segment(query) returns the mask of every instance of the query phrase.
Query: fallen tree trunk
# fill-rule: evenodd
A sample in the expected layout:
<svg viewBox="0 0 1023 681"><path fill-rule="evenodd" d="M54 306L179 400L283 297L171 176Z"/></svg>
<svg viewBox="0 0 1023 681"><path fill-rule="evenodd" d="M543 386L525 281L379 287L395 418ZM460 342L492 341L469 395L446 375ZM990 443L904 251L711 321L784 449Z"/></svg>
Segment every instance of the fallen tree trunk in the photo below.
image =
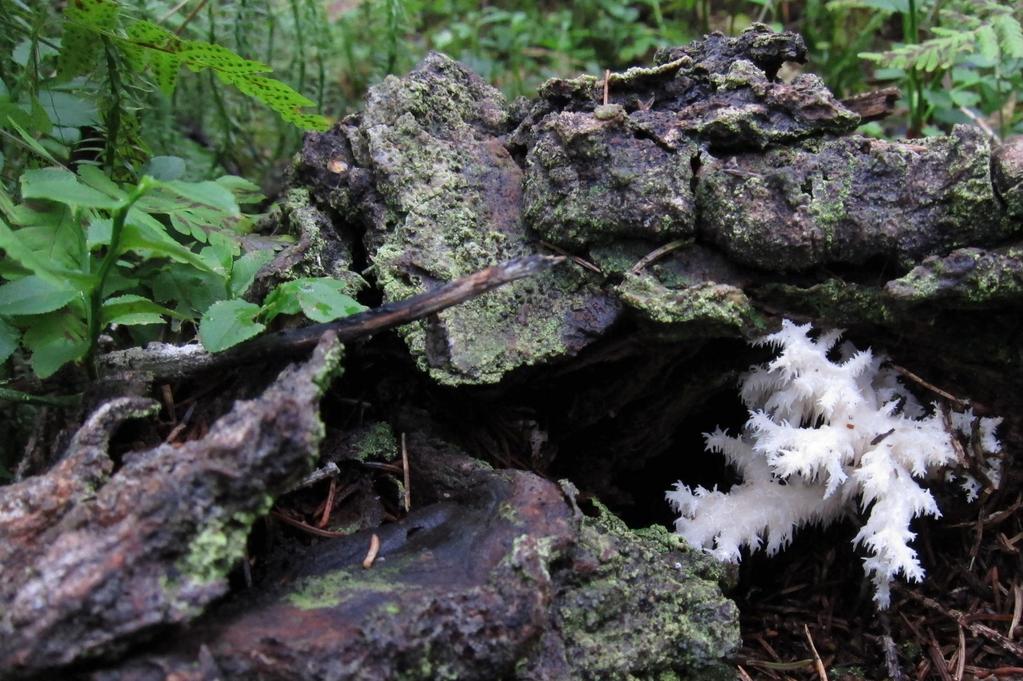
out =
<svg viewBox="0 0 1023 681"><path fill-rule="evenodd" d="M669 520L662 493L678 477L719 480L689 451L702 449L701 431L741 424L730 385L759 355L745 344L790 318L843 327L863 345L883 345L923 386L1007 418L1004 433L1010 449L1021 441L1016 388L1023 375L1017 347L1023 298L1023 145L1016 141L992 150L982 133L958 126L949 137L888 142L857 136L856 126L889 110L892 93L843 104L809 73L780 81L782 64L806 57L801 38L756 26L734 39L718 35L658 54L653 65L607 76L548 81L533 102L511 104L462 65L435 53L404 78L389 78L371 91L364 111L305 141L292 188L275 215L301 239L259 274L261 285L306 267L353 278L357 253L365 253L383 308L332 325L279 333L220 356L162 348L108 354L101 362L109 379L92 392L98 407L47 473L1 489L0 679L65 675L99 679L616 678L727 678L738 639L736 608L719 591L733 576L659 529L633 532L596 501L603 500L637 527ZM165 445L129 447L119 424L152 415L161 404L123 394L125 374L161 399L165 424L147 422ZM338 340L361 340L349 348L346 379L318 403L337 371ZM319 342L311 358L284 370L266 388L260 375ZM324 473L296 488L318 462ZM400 343L380 332L399 323ZM584 492L550 482L565 476Z"/></svg>

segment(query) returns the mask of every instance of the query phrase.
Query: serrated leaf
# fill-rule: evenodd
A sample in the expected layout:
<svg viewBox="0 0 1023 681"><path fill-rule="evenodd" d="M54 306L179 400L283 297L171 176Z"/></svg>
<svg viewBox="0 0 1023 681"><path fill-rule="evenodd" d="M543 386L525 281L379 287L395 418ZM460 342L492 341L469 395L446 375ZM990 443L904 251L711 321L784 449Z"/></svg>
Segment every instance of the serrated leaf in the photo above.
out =
<svg viewBox="0 0 1023 681"><path fill-rule="evenodd" d="M977 29L976 33L977 45L977 50L982 56L991 61L996 61L999 56L999 52L998 39L994 29L991 25L984 25Z"/></svg>
<svg viewBox="0 0 1023 681"><path fill-rule="evenodd" d="M181 319L188 319L188 317L158 304L142 296L132 294L120 295L104 301L102 307L102 318L103 324L140 325L164 323L166 317L173 317Z"/></svg>
<svg viewBox="0 0 1023 681"><path fill-rule="evenodd" d="M127 40L140 48L153 49L159 49L165 51L180 51L180 38L172 32L152 22L145 20L138 20L131 23L126 29L125 33Z"/></svg>
<svg viewBox="0 0 1023 681"><path fill-rule="evenodd" d="M306 317L317 322L327 322L363 311L367 308L343 292L347 288L343 282L328 278L310 278L298 280L298 301Z"/></svg>
<svg viewBox="0 0 1023 681"><path fill-rule="evenodd" d="M175 261L187 264L206 272L214 272L204 260L187 248L169 239L161 238L152 234L146 229L134 224L125 224L121 236L121 252L133 251L147 258L163 256Z"/></svg>
<svg viewBox="0 0 1023 681"><path fill-rule="evenodd" d="M56 90L41 90L38 94L38 100L49 120L55 126L78 128L79 127L97 125L100 121L95 101L84 99L69 93Z"/></svg>
<svg viewBox="0 0 1023 681"><path fill-rule="evenodd" d="M213 70L220 74L232 75L264 73L273 70L268 66L262 63L246 59L222 46L202 41L183 41L179 54L187 67L194 71L209 69Z"/></svg>
<svg viewBox="0 0 1023 681"><path fill-rule="evenodd" d="M304 129L315 130L326 130L329 126L327 119L319 115L302 113L299 109L314 105L313 101L302 95L286 84L271 78L246 74L244 77L230 78L229 81L242 92L262 102L278 113L284 120Z"/></svg>
<svg viewBox="0 0 1023 681"><path fill-rule="evenodd" d="M92 188L104 194L119 201L127 200L128 194L105 174L102 170L95 166L87 165L81 165L78 171L79 180Z"/></svg>
<svg viewBox="0 0 1023 681"><path fill-rule="evenodd" d="M235 216L240 215L240 209L232 194L229 190L213 181L189 182L175 180L167 182L159 182L158 186L189 201L214 208L228 215Z"/></svg>
<svg viewBox="0 0 1023 681"><path fill-rule="evenodd" d="M73 283L80 288L85 289L93 285L93 276L84 273L71 271L44 261L23 242L20 238L4 221L0 219L0 249L4 250L9 258L41 278L59 287L66 286L69 281Z"/></svg>
<svg viewBox="0 0 1023 681"><path fill-rule="evenodd" d="M51 313L34 319L32 325L23 336L23 343L32 353L30 364L39 378L47 378L65 364L78 359L85 355L88 349L87 332L84 321L76 315L64 311Z"/></svg>
<svg viewBox="0 0 1023 681"><path fill-rule="evenodd" d="M246 253L236 260L233 264L229 281L229 289L231 296L236 298L242 296L250 287L260 269L276 257L272 249L251 251Z"/></svg>
<svg viewBox="0 0 1023 681"><path fill-rule="evenodd" d="M32 315L47 313L60 309L79 295L79 290L66 286L61 286L34 275L30 275L0 286L0 315L7 316Z"/></svg>
<svg viewBox="0 0 1023 681"><path fill-rule="evenodd" d="M150 159L142 170L142 174L150 176L158 180L165 181L177 180L184 175L186 167L185 161L181 158L176 156L155 156Z"/></svg>
<svg viewBox="0 0 1023 681"><path fill-rule="evenodd" d="M311 320L319 322L326 322L362 311L367 309L345 293L347 287L345 283L335 279L324 277L298 279L280 284L269 294L264 302L263 309L264 318L268 321L281 314L295 314L301 311Z"/></svg>
<svg viewBox="0 0 1023 681"><path fill-rule="evenodd" d="M180 71L182 60L180 56L176 54L157 53L152 56L150 60L157 83L162 93L168 97L173 94Z"/></svg>
<svg viewBox="0 0 1023 681"><path fill-rule="evenodd" d="M8 323L5 319L0 318L0 363L5 362L16 349L21 335L18 329Z"/></svg>
<svg viewBox="0 0 1023 681"><path fill-rule="evenodd" d="M58 68L61 78L68 78L91 71L96 62L103 43L97 39L97 33L112 29L116 24L120 9L118 3L113 0L72 0L65 5L64 24Z"/></svg>
<svg viewBox="0 0 1023 681"><path fill-rule="evenodd" d="M204 347L211 352L218 352L233 346L257 335L265 329L265 325L255 320L260 311L260 306L241 300L229 300L216 302L205 312L199 326L199 337Z"/></svg>
<svg viewBox="0 0 1023 681"><path fill-rule="evenodd" d="M995 16L992 22L1000 37L1000 46L1006 57L1012 59L1018 59L1023 58L1023 27L1018 19L1010 14L1000 14Z"/></svg>
<svg viewBox="0 0 1023 681"><path fill-rule="evenodd" d="M44 199L75 206L106 209L116 208L121 202L79 182L73 172L60 168L43 168L25 171L20 178L22 194L24 198Z"/></svg>
<svg viewBox="0 0 1023 681"><path fill-rule="evenodd" d="M298 299L298 287L294 280L277 285L265 298L262 307L262 316L268 322L272 320L279 315L292 315L301 312L301 305Z"/></svg>

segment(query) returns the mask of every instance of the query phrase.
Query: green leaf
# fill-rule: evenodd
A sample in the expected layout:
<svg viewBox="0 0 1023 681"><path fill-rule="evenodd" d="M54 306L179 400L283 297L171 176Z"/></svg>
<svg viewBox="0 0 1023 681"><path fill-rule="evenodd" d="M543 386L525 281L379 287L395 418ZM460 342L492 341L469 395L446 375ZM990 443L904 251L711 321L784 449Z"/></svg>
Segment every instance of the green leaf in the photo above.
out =
<svg viewBox="0 0 1023 681"><path fill-rule="evenodd" d="M269 322L280 314L291 315L299 313L302 309L298 297L298 288L293 281L280 284L271 291L263 301L262 312L263 318Z"/></svg>
<svg viewBox="0 0 1023 681"><path fill-rule="evenodd" d="M74 173L62 168L41 168L43 169L28 170L23 173L20 179L23 198L45 199L69 205L106 209L116 208L121 202L86 185L80 183Z"/></svg>
<svg viewBox="0 0 1023 681"><path fill-rule="evenodd" d="M325 117L314 114L305 114L298 111L303 107L311 106L316 103L302 95L289 86L279 81L266 77L246 74L240 77L224 78L242 92L262 102L278 113L283 119L305 130L322 131L329 128L329 122Z"/></svg>
<svg viewBox="0 0 1023 681"><path fill-rule="evenodd" d="M199 327L199 337L204 347L211 352L218 352L242 342L257 335L265 329L265 325L257 322L256 318L260 311L260 306L241 300L230 300L214 303L204 314Z"/></svg>
<svg viewBox="0 0 1023 681"><path fill-rule="evenodd" d="M176 180L184 175L186 167L185 161L181 158L176 156L153 156L142 170L142 174L151 176L157 180L166 181Z"/></svg>
<svg viewBox="0 0 1023 681"><path fill-rule="evenodd" d="M110 30L115 26L119 13L119 6L116 0L72 0L66 3L63 26L64 30L61 41L61 51L59 61L59 73L61 78L69 78L92 71L103 44L98 38L97 33Z"/></svg>
<svg viewBox="0 0 1023 681"><path fill-rule="evenodd" d="M272 248L247 252L236 260L233 265L229 282L229 290L232 298L241 297L251 285L260 269L274 258L275 254Z"/></svg>
<svg viewBox="0 0 1023 681"><path fill-rule="evenodd" d="M20 333L17 328L12 326L2 318L0 318L0 363L6 361L17 348L20 337Z"/></svg>
<svg viewBox="0 0 1023 681"><path fill-rule="evenodd" d="M1000 37L1000 46L1006 57L1012 59L1016 59L1023 58L1023 27L1018 19L1008 13L995 16L992 21L993 24Z"/></svg>
<svg viewBox="0 0 1023 681"><path fill-rule="evenodd" d="M185 65L193 71L199 71L205 69L210 69L221 74L231 75L264 73L273 70L268 66L259 62L246 59L222 46L202 41L183 41L182 49L179 53Z"/></svg>
<svg viewBox="0 0 1023 681"><path fill-rule="evenodd" d="M79 179L88 186L99 191L119 201L127 200L128 194L96 166L86 165L81 165L78 171Z"/></svg>
<svg viewBox="0 0 1023 681"><path fill-rule="evenodd" d="M139 325L164 323L165 317L175 317L181 319L188 319L188 317L158 304L142 296L130 294L110 298L102 303L102 320L103 324Z"/></svg>
<svg viewBox="0 0 1023 681"><path fill-rule="evenodd" d="M84 356L88 349L87 332L84 320L67 311L52 313L33 319L32 325L24 335L23 340L24 345L33 352L30 363L35 373L41 378L47 378L68 362L76 360Z"/></svg>
<svg viewBox="0 0 1023 681"><path fill-rule="evenodd" d="M172 240L154 236L146 229L134 224L124 224L121 240L121 252L129 251L136 252L145 257L163 256L175 261L188 264L200 270L208 272L213 271L205 261L196 254Z"/></svg>
<svg viewBox="0 0 1023 681"><path fill-rule="evenodd" d="M178 196L192 202L214 208L229 215L236 216L240 214L240 210L231 191L213 181L189 182L174 180L175 181L160 182L156 185Z"/></svg>
<svg viewBox="0 0 1023 681"><path fill-rule="evenodd" d="M72 271L51 265L43 260L21 240L17 233L13 232L4 221L0 219L0 248L6 252L8 257L41 278L60 287L66 287L69 280L80 288L87 289L93 285L93 277L87 274Z"/></svg>
<svg viewBox="0 0 1023 681"><path fill-rule="evenodd" d="M216 179L215 182L232 192L238 204L249 204L261 202L265 197L258 185L242 177L231 175L225 175Z"/></svg>
<svg viewBox="0 0 1023 681"><path fill-rule="evenodd" d="M280 314L295 314L301 311L312 321L325 322L363 311L365 307L343 292L348 288L345 283L335 279L324 277L322 278L305 278L283 283L278 286L269 294L264 302L263 309L264 318L268 321Z"/></svg>
<svg viewBox="0 0 1023 681"><path fill-rule="evenodd" d="M50 152L43 146L18 123L13 116L8 115L6 123L0 122L0 125L10 126L16 131L23 142L35 153L48 162L55 165L59 165L59 163Z"/></svg>
<svg viewBox="0 0 1023 681"><path fill-rule="evenodd" d="M38 94L38 101L52 124L56 126L76 128L84 126L93 126L99 124L100 119L95 102L81 98L66 92L51 90L40 90Z"/></svg>
<svg viewBox="0 0 1023 681"><path fill-rule="evenodd" d="M993 62L997 60L999 56L998 38L992 25L984 25L977 29L976 33L977 43L977 49L980 55Z"/></svg>
<svg viewBox="0 0 1023 681"><path fill-rule="evenodd" d="M311 278L297 280L298 285L298 299L305 316L316 322L327 322L363 311L367 308L343 292L347 287L343 282L328 278Z"/></svg>
<svg viewBox="0 0 1023 681"><path fill-rule="evenodd" d="M26 315L35 315L54 311L63 307L79 295L79 291L69 287L62 287L35 275L31 275L0 286L0 314L5 316Z"/></svg>

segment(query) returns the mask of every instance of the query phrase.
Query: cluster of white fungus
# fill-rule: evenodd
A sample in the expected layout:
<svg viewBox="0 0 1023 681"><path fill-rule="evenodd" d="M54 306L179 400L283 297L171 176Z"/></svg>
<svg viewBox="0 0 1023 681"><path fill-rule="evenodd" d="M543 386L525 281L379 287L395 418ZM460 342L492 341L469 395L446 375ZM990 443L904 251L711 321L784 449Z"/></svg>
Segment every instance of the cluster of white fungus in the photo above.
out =
<svg viewBox="0 0 1023 681"><path fill-rule="evenodd" d="M875 585L874 600L881 609L889 606L891 581L900 571L907 580L920 581L925 574L910 543L915 537L909 525L918 515L941 516L933 495L918 482L957 463L957 452L947 424L969 436L976 423L972 412L953 413L947 422L936 406L928 413L898 380L895 370L882 367L884 357L845 344L835 352L836 362L829 358L842 332L828 331L813 339L809 323L801 326L786 320L780 331L757 340L755 344L775 346L781 353L770 363L754 367L741 378L741 398L751 413L740 436L734 437L721 430L705 435L707 450L723 454L742 479L726 493L677 483L666 497L680 515L675 530L693 546L702 547L723 561L738 562L743 545L753 551L764 547L771 556L790 543L795 528L808 523L827 524L860 508L866 521L852 542L866 547L865 569ZM983 418L976 425L981 447L989 453L1001 451L993 432L1001 419ZM968 476L962 482L968 496L976 496L980 484ZM999 469L993 464L987 471L988 479L997 484Z"/></svg>

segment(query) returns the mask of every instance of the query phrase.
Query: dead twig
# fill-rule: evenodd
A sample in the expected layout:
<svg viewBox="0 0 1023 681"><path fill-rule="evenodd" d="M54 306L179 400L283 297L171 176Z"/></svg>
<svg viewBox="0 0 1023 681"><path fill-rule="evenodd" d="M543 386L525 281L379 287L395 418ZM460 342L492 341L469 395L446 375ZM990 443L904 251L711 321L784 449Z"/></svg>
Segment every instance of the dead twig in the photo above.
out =
<svg viewBox="0 0 1023 681"><path fill-rule="evenodd" d="M327 527L335 501L336 489L336 478L331 477L327 498L324 503L323 512L317 524L320 529Z"/></svg>
<svg viewBox="0 0 1023 681"><path fill-rule="evenodd" d="M914 373L898 365L892 364L892 368L896 370L899 374L918 384L928 390L942 397L951 402L961 409L968 409L972 404L967 400L960 399L930 383Z"/></svg>
<svg viewBox="0 0 1023 681"><path fill-rule="evenodd" d="M811 651L817 675L820 681L828 681L828 676L823 662L817 650L811 635L807 624L804 624L803 627L805 636Z"/></svg>
<svg viewBox="0 0 1023 681"><path fill-rule="evenodd" d="M213 370L276 360L286 357L299 355L312 349L326 331L334 331L340 341L347 342L365 337L424 318L514 281L535 275L566 259L558 256L533 255L518 258L484 269L408 299L385 304L373 309L335 321L267 334L218 354L210 354L195 344L181 347L164 344L151 344L145 348L135 348L107 353L98 358L98 366L105 371L131 371L151 374L155 380L174 380Z"/></svg>
<svg viewBox="0 0 1023 681"><path fill-rule="evenodd" d="M983 624L972 622L962 613L957 610L945 607L931 598L918 594L911 590L907 589L903 592L912 599L920 603L926 607L951 619L974 635L985 638L1001 647L1016 659L1023 659L1023 645L1015 642L999 632Z"/></svg>
<svg viewBox="0 0 1023 681"><path fill-rule="evenodd" d="M326 530L313 526L291 517L279 511L275 510L270 512L273 517L285 523L310 534L327 538L333 538L347 536L346 533L336 532Z"/></svg>
<svg viewBox="0 0 1023 681"><path fill-rule="evenodd" d="M408 455L406 444L406 436L404 432L401 435L401 448L403 476L403 491L404 495L403 499L404 509L407 514L410 510L410 473Z"/></svg>
<svg viewBox="0 0 1023 681"><path fill-rule="evenodd" d="M286 491L289 493L307 487L311 486L324 479L330 477L332 478L341 472L335 462L328 462L327 464L311 473Z"/></svg>
<svg viewBox="0 0 1023 681"><path fill-rule="evenodd" d="M638 261L628 272L630 275L637 275L650 264L663 257L669 253L691 243L692 239L678 239L670 242L652 251Z"/></svg>
<svg viewBox="0 0 1023 681"><path fill-rule="evenodd" d="M604 272L595 264L579 256L570 253L564 249L554 244L544 241L539 241L540 245L563 256L568 258L581 267L585 268L598 274L604 277Z"/></svg>
<svg viewBox="0 0 1023 681"><path fill-rule="evenodd" d="M377 557L380 547L380 541L378 535L374 533L371 535L370 544L367 554L362 563L362 567L365 569L370 569Z"/></svg>

